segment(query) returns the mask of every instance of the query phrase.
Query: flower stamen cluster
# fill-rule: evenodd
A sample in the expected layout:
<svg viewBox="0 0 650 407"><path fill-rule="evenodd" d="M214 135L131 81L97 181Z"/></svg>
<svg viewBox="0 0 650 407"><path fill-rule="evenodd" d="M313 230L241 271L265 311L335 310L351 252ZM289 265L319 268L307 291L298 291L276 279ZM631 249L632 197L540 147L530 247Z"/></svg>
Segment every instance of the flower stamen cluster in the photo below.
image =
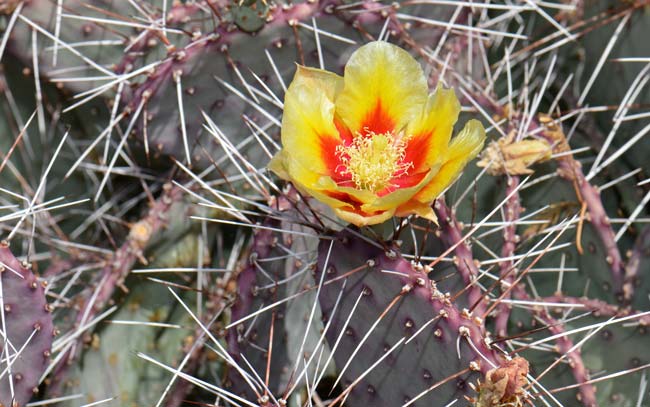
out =
<svg viewBox="0 0 650 407"><path fill-rule="evenodd" d="M413 167L413 162L404 162L406 148L408 139L403 137L397 137L392 133L377 134L369 130L365 135L358 134L350 145L339 145L336 149L336 153L342 164L338 170L341 174L350 176L357 188L374 192L381 190L389 186L392 179L403 175L408 175L408 170Z"/></svg>

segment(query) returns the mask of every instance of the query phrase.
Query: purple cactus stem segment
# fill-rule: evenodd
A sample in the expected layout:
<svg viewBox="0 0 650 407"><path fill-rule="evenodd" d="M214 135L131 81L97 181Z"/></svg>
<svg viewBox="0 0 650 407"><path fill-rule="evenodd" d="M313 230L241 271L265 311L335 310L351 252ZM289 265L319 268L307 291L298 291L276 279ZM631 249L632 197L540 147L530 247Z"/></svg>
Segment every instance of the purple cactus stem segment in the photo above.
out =
<svg viewBox="0 0 650 407"><path fill-rule="evenodd" d="M520 202L520 197L518 192L514 192L512 196L506 201L504 209L504 221L507 223L503 230L503 244L501 252L501 256L504 260L499 263L501 283L504 287L503 291L505 295L502 299L509 299L511 294L507 289L516 279L516 272L513 259L519 238L516 231L516 223L522 210ZM511 306L505 301L499 305L495 321L495 330L497 335L504 336L507 334L507 326L510 315ZM516 190L519 185L519 176L514 175L507 178L506 196Z"/></svg>
<svg viewBox="0 0 650 407"><path fill-rule="evenodd" d="M560 127L549 116L541 115L539 120L544 129L540 135L552 144L554 153L563 153L556 160L558 167L558 175L564 179L573 183L581 203L585 205L589 220L606 250L606 259L611 271L614 285L619 291L623 284L623 271L624 263L609 219L604 208L600 195L600 191L587 180L583 172L581 163L575 159L571 153L571 149Z"/></svg>
<svg viewBox="0 0 650 407"><path fill-rule="evenodd" d="M0 296L2 302L0 331L2 335L0 342L0 406L23 407L36 393L42 375L48 365L54 333L54 328L51 310L46 300L43 286L32 272L27 264L21 263L11 252L6 242L1 242L0 247Z"/></svg>
<svg viewBox="0 0 650 407"><path fill-rule="evenodd" d="M484 373L502 363L502 358L491 348L481 320L474 317L467 309L459 310L455 305L451 295L440 292L421 266L413 264L403 258L396 247L369 243L358 235L348 231L337 234L334 241L322 241L319 248L318 273L316 280L326 273L319 300L325 319L332 322L325 335L331 347L349 405L395 406L400 405L445 405L455 399L472 394L468 381L475 381L479 371Z"/></svg>
<svg viewBox="0 0 650 407"><path fill-rule="evenodd" d="M237 370L231 368L228 372L228 385L233 393L244 396L251 400L256 400L263 406L276 395L280 398L287 385L287 371L292 367L287 344L287 333L283 330L286 303L282 303L264 312L259 313L255 318L244 321L229 329L226 338L229 352L240 365L244 364L242 357L246 359L265 382L272 395L261 389L253 389ZM291 246L290 235L275 231L281 228L280 220L269 218L264 223L265 228L255 229L247 259L237 278L237 298L232 308L231 319L234 322L246 317L262 308L288 297L287 284L282 282L291 270L287 270L287 262L295 259L287 260L287 252L285 248ZM284 197L272 204L281 210L291 207L289 203Z"/></svg>
<svg viewBox="0 0 650 407"><path fill-rule="evenodd" d="M590 311L597 317L615 317L619 318L628 316L639 315L637 319L634 319L642 326L650 326L650 316L644 312L640 312L631 308L614 305L600 299L584 297L573 297L560 294L541 298L540 301L545 302L552 303L575 304L583 307L583 309Z"/></svg>
<svg viewBox="0 0 650 407"><path fill-rule="evenodd" d="M590 378L589 373L583 361L580 348L574 350L574 342L566 335L562 335L566 332L564 325L550 315L546 309L541 308L537 308L533 310L542 323L548 325L548 330L554 335L561 335L555 340L557 353L561 355L566 355L572 373L576 383L580 385L578 389L578 398L584 407L597 407L596 390L595 386L589 382ZM522 286L516 285L512 291L514 297L519 300L528 301L534 301Z"/></svg>
<svg viewBox="0 0 650 407"><path fill-rule="evenodd" d="M576 383L580 384L578 391L578 400L586 407L597 407L596 390L595 386L589 382L590 378L589 373L583 361L580 349L574 349L574 343L568 336L564 335L557 338L556 343L558 353L562 355L568 355L567 359ZM549 331L554 335L563 335L565 331L564 325L560 324L545 311L538 311L538 316L545 324L549 325Z"/></svg>
<svg viewBox="0 0 650 407"><path fill-rule="evenodd" d="M173 52L175 49L173 45L170 45L167 39L162 37L161 33L155 30L148 31L129 47L129 52L125 53L124 57L114 69L116 73L128 73L136 66L138 61L142 58L142 54L146 53L152 42L162 40L168 48L168 52ZM192 19L201 9L197 4L174 3L166 16L166 26L171 27Z"/></svg>
<svg viewBox="0 0 650 407"><path fill-rule="evenodd" d="M444 199L440 198L435 202L434 209L439 220L441 231L441 238L447 247L451 247L455 246L454 253L454 263L459 272L462 277L464 283L467 287L469 303L477 314L483 314L485 310L484 296L480 289L476 284L475 280L479 275L479 271L473 256L471 246L465 241L460 243L464 238L462 232L462 227L456 218L455 214L452 209L445 204Z"/></svg>

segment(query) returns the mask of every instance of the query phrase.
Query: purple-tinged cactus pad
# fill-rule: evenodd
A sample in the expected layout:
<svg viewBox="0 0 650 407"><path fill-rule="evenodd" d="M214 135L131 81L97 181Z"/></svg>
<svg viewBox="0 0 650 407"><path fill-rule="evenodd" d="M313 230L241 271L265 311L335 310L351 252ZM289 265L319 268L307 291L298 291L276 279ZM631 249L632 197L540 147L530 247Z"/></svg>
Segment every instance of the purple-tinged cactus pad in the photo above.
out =
<svg viewBox="0 0 650 407"><path fill-rule="evenodd" d="M424 392L411 406L444 406L456 399L463 400L463 396L475 396L469 385L469 381L476 382L479 370L484 372L502 364L501 357L487 346L481 323L466 310L458 310L449 295L441 293L419 267L415 267L400 255L397 248L371 244L345 230L338 235L330 250L331 241L323 241L319 248L318 273L327 272L319 300L325 317L334 319L326 335L334 354L337 371L342 373L342 382L344 389L366 374L349 392L347 403L353 406L402 406ZM365 373L400 340L404 341L369 372ZM335 315L330 315L342 288L344 291Z"/></svg>
<svg viewBox="0 0 650 407"><path fill-rule="evenodd" d="M0 295L2 299L2 306L0 320L0 377L0 407L23 407L35 393L41 376L45 370L49 360L54 330L52 316L46 300L43 287L32 272L13 256L6 243L0 243Z"/></svg>
<svg viewBox="0 0 650 407"><path fill-rule="evenodd" d="M260 229L255 232L252 240L249 258L237 279L238 295L237 300L232 309L232 320L237 321L260 309L286 297L286 284L278 284L283 279L287 253L281 249L282 242L280 233L265 229ZM282 375L291 366L287 355L287 343L283 325L285 306L280 305L240 324L230 329L227 336L228 350L240 366L245 366L242 356L252 365L260 376L264 378L269 357L268 352L271 328L274 328L272 351L270 367L269 388L272 392L280 392L284 389ZM231 368L229 372L229 379L233 392L243 395L253 400L257 398L253 391L236 370ZM278 226L273 222L268 222L267 226ZM260 396L264 390L258 389Z"/></svg>

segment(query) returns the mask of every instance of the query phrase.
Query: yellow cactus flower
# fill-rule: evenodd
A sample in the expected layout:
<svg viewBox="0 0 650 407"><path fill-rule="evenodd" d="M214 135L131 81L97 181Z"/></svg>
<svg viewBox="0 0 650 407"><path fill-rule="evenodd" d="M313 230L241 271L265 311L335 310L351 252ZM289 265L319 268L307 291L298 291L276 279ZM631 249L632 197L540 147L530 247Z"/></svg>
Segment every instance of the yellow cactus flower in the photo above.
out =
<svg viewBox="0 0 650 407"><path fill-rule="evenodd" d="M330 206L340 218L358 226L381 223L393 216L406 216L413 214L436 221L431 204L456 178L468 161L475 157L482 148L485 137L483 125L477 120L470 120L452 141L451 134L460 110L460 105L453 90L439 87L429 95L426 79L419 63L402 48L380 41L366 44L355 51L346 65L343 77L324 70L299 66L285 96L281 133L282 149L271 161L268 167L282 178L291 182L302 192Z"/></svg>

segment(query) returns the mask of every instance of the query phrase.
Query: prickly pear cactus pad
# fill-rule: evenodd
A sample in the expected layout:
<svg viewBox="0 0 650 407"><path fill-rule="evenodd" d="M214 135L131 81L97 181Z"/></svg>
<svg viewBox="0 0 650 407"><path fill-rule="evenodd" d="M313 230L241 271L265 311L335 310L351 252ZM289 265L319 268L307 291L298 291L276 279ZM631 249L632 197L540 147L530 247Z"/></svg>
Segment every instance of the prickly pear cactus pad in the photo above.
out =
<svg viewBox="0 0 650 407"><path fill-rule="evenodd" d="M346 398L351 405L446 405L473 392L470 385L482 372L501 365L502 359L489 345L490 340L483 328L483 321L475 316L467 309L457 309L450 294L438 291L435 281L429 279L422 266L405 260L396 246L365 241L363 236L344 231L332 241L323 241L319 248L318 275L324 275L323 286L319 300L326 320L333 320L330 329L325 333L340 371L339 378Z"/></svg>
<svg viewBox="0 0 650 407"><path fill-rule="evenodd" d="M29 264L21 262L13 256L6 242L0 242L0 297L2 301L0 334L1 332L0 351L2 357L0 363L0 405L22 407L36 394L44 372L49 363L54 332L51 309L46 300L43 285L32 272Z"/></svg>
<svg viewBox="0 0 650 407"><path fill-rule="evenodd" d="M0 406L122 407L126 406L313 407L648 407L650 400L650 168L649 164L650 0L0 0L0 238L9 244L0 246Z"/></svg>

